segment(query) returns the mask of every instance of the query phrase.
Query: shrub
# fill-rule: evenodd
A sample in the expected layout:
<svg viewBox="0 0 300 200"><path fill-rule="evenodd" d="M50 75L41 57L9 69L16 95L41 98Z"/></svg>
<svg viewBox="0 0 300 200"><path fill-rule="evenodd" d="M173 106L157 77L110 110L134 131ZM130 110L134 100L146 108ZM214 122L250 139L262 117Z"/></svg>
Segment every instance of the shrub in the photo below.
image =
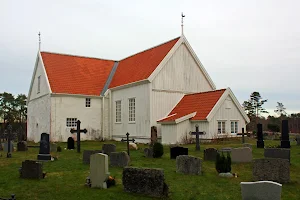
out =
<svg viewBox="0 0 300 200"><path fill-rule="evenodd" d="M217 172L220 173L224 173L231 172L231 157L229 153L227 153L227 157L224 156L223 151L221 156L220 153L217 153L216 162L215 164Z"/></svg>
<svg viewBox="0 0 300 200"><path fill-rule="evenodd" d="M159 142L155 142L153 146L153 157L155 158L159 158L164 154L163 145L160 143Z"/></svg>
<svg viewBox="0 0 300 200"><path fill-rule="evenodd" d="M57 152L61 152L62 150L60 146L57 147Z"/></svg>

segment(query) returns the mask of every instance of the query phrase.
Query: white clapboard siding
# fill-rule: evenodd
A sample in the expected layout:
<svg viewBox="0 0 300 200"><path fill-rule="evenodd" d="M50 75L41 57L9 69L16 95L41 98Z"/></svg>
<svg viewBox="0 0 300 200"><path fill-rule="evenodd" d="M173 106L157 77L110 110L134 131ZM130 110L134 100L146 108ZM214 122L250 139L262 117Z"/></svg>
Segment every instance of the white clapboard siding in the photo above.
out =
<svg viewBox="0 0 300 200"><path fill-rule="evenodd" d="M177 124L170 124L168 125L162 125L161 128L162 135L161 140L162 144L176 144L177 142Z"/></svg>
<svg viewBox="0 0 300 200"><path fill-rule="evenodd" d="M209 138L210 140L211 136L209 130L209 123L206 121L192 121L191 126L191 131L194 132L196 131L196 123L199 127L199 131L202 132L206 132L206 134L205 135L201 135L198 137L205 139ZM194 138L196 137L194 136L193 136Z"/></svg>
<svg viewBox="0 0 300 200"><path fill-rule="evenodd" d="M189 134L191 130L191 124L189 120L186 120L177 124L177 141L180 143L184 143L186 137L189 138L190 136Z"/></svg>
<svg viewBox="0 0 300 200"><path fill-rule="evenodd" d="M208 91L212 90L212 88L197 64L189 51L185 45L186 44L182 44L175 52L166 64L155 78L152 83L152 88L155 89L174 91L179 91L187 93L194 92L199 92Z"/></svg>
<svg viewBox="0 0 300 200"><path fill-rule="evenodd" d="M99 97L86 96L90 99L91 97L91 107L86 107L86 97L84 96L76 96L61 95L57 96L52 96L51 99L51 141L55 142L56 141L62 141L66 142L69 137L77 137L69 132L71 128L66 126L66 118L76 118L81 121L81 129L86 128L88 132L86 134L82 133L80 138L83 140L93 140L101 138L101 119L102 121L101 109L102 99Z"/></svg>
<svg viewBox="0 0 300 200"><path fill-rule="evenodd" d="M108 98L104 98L104 111L103 128L103 135L104 139L110 139L109 133L110 129L110 109L109 105L110 107L109 101L110 103L110 99L107 97Z"/></svg>
<svg viewBox="0 0 300 200"><path fill-rule="evenodd" d="M231 121L238 121L238 132L241 133L242 129L242 128L246 128L245 121L244 117L242 115L236 106L233 102L230 96L228 96L213 117L210 122L210 126L209 128L212 138L223 137L221 136L223 135L218 134L218 121L220 120L225 121L226 125L225 126L226 130L226 134L224 136L232 136L231 131Z"/></svg>
<svg viewBox="0 0 300 200"><path fill-rule="evenodd" d="M40 134L45 133L49 134L50 132L50 94L49 94L34 99L28 102L27 115L28 116L27 121L27 137L28 141L40 142Z"/></svg>
<svg viewBox="0 0 300 200"><path fill-rule="evenodd" d="M117 90L112 90L111 100L112 108L111 112L112 114L112 137L117 140L123 137L126 137L126 133L129 132L130 136L136 138L141 138L139 139L145 138L150 139L151 134L150 123L150 84L146 83L147 84L143 84L135 86ZM135 98L135 122L129 122L129 98ZM116 101L121 100L121 122L116 122Z"/></svg>

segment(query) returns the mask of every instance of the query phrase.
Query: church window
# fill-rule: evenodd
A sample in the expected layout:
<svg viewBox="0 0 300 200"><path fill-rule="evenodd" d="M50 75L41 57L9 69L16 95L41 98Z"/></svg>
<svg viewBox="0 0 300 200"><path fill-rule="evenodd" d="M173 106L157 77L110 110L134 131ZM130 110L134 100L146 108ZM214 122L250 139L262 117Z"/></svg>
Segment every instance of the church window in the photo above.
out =
<svg viewBox="0 0 300 200"><path fill-rule="evenodd" d="M91 107L91 98L86 98L86 107Z"/></svg>
<svg viewBox="0 0 300 200"><path fill-rule="evenodd" d="M76 121L77 123L77 118L67 118L66 121L66 127L76 127L77 125Z"/></svg>
<svg viewBox="0 0 300 200"><path fill-rule="evenodd" d="M135 98L130 98L129 101L129 122L135 122Z"/></svg>
<svg viewBox="0 0 300 200"><path fill-rule="evenodd" d="M238 133L238 122L236 121L231 121L231 133Z"/></svg>
<svg viewBox="0 0 300 200"><path fill-rule="evenodd" d="M38 82L37 89L37 93L40 93L40 82L41 76L38 76Z"/></svg>
<svg viewBox="0 0 300 200"><path fill-rule="evenodd" d="M226 129L225 128L225 121L218 121L218 134L224 134Z"/></svg>
<svg viewBox="0 0 300 200"><path fill-rule="evenodd" d="M121 100L117 100L119 101L116 101L116 122L121 122Z"/></svg>

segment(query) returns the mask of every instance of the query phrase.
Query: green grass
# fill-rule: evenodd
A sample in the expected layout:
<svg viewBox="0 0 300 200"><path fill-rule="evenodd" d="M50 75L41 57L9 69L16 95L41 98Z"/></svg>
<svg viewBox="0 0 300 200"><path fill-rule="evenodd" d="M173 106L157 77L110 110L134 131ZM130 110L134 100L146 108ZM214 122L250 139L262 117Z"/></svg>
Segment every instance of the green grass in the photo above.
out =
<svg viewBox="0 0 300 200"><path fill-rule="evenodd" d="M78 154L75 150L65 150L66 143L58 143L64 150L59 153L55 153L58 157L57 161L43 163L43 169L47 174L45 179L39 180L28 180L19 178L19 174L18 170L22 162L26 159L37 159L38 148L31 148L26 152L13 152L12 158L7 159L5 154L2 150L0 160L0 197L10 197L10 194L16 194L17 200L53 199L66 200L73 199L128 199L132 200L145 199L154 199L143 195L128 193L123 192L122 179L122 168L112 167L109 168L111 175L116 177L117 185L108 189L92 189L84 186L85 180L89 173L89 165L82 164L82 153ZM143 158L143 149L148 145L139 144L139 150L135 151L131 151L131 159L130 166L139 167L160 168L164 169L166 182L169 187L170 195L169 199L181 199L190 200L195 199L216 200L233 199L241 200L240 182L245 181L252 181L252 164L232 164L232 172L238 173L239 177L230 179L219 177L215 169L214 162L206 161L202 163L203 174L199 176L193 175L185 175L176 173L176 161L170 159L169 146L164 146L164 154L162 158ZM292 142L291 155L291 182L287 184L283 184L282 195L282 200L300 199L300 146L296 146L296 142ZM189 148L189 155L197 156L203 159L203 149L211 147L217 148L228 147L238 147L242 146L240 140L234 140L221 142L213 144L201 144L201 152L195 152L195 145L183 145ZM81 143L81 151L91 149L101 149L103 143L95 141L86 141ZM247 142L253 144L253 158L263 158L263 149L257 149L255 145L256 140L251 140L247 138ZM117 144L117 151L125 151L126 147L125 143L115 142L107 142ZM279 144L281 141L265 141L265 146Z"/></svg>

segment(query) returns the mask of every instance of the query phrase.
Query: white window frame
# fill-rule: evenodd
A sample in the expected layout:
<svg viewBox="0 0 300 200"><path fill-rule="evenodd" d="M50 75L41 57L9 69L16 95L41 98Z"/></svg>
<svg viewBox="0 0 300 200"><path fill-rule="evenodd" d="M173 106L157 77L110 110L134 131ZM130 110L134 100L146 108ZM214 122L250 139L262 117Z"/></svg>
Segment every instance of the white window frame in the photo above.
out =
<svg viewBox="0 0 300 200"><path fill-rule="evenodd" d="M129 123L135 123L136 115L136 111L135 113L136 109L135 110L136 106L136 103L135 98L129 98L128 101L128 107L129 105L128 110L129 111L128 114L129 114L128 117Z"/></svg>
<svg viewBox="0 0 300 200"><path fill-rule="evenodd" d="M77 118L66 118L66 127L69 128L76 128L77 126Z"/></svg>
<svg viewBox="0 0 300 200"><path fill-rule="evenodd" d="M85 107L91 107L91 98L86 98L85 101L86 99L85 103Z"/></svg>
<svg viewBox="0 0 300 200"><path fill-rule="evenodd" d="M38 80L37 87L37 93L40 93L40 89L41 79L41 75L37 77L37 82Z"/></svg>
<svg viewBox="0 0 300 200"><path fill-rule="evenodd" d="M116 116L115 119L115 123L121 123L122 121L121 113L122 111L122 107L121 100L117 100L116 102L115 100L116 111L115 109L116 113L115 111Z"/></svg>
<svg viewBox="0 0 300 200"><path fill-rule="evenodd" d="M226 134L226 121L225 121L219 120L221 121L218 121L217 129L217 133L220 134ZM219 130L220 129L222 130Z"/></svg>
<svg viewBox="0 0 300 200"><path fill-rule="evenodd" d="M237 134L238 132L238 121L231 121L230 128L231 126L231 134Z"/></svg>

